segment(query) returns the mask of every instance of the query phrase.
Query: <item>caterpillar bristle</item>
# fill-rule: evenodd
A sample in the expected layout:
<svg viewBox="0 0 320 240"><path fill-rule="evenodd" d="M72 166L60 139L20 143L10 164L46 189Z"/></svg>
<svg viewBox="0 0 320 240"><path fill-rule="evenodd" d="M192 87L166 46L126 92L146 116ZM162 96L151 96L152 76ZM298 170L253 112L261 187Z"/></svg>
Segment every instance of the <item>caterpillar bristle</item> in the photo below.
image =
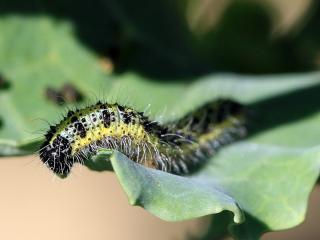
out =
<svg viewBox="0 0 320 240"><path fill-rule="evenodd" d="M61 122L51 127L45 135L46 140L40 148L39 153L41 160L55 173L61 175L68 175L74 163L82 163L96 153L100 148L114 149L120 151L134 161L145 166L176 174L186 174L195 166L201 165L207 159L216 153L220 147L246 135L246 116L244 107L240 104L231 100L219 100L207 104L187 114L179 120L164 125L150 119L143 113L122 105L104 103L100 101L93 105L81 109L69 110Z"/></svg>

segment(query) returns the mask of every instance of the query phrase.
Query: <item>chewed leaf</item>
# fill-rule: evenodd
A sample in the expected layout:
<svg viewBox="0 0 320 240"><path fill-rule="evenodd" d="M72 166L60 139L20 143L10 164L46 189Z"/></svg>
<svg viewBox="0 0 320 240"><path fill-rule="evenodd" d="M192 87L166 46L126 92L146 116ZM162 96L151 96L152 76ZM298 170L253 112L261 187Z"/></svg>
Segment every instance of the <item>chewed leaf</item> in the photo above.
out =
<svg viewBox="0 0 320 240"><path fill-rule="evenodd" d="M111 158L112 165L114 170L117 175L120 182L128 197L131 204L141 206L162 219L169 221L179 221L221 212L221 211L226 210L233 212L234 216L234 222L239 223L244 220L242 212L234 199L219 189L219 188L197 179L179 176L156 170L147 168L135 163L119 152L115 151Z"/></svg>

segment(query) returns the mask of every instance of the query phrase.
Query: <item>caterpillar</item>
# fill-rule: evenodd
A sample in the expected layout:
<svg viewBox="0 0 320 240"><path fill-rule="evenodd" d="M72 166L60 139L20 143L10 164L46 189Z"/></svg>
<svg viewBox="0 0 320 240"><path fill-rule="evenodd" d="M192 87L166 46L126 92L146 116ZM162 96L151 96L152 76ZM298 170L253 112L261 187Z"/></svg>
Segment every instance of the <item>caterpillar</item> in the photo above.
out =
<svg viewBox="0 0 320 240"><path fill-rule="evenodd" d="M64 176L68 175L74 163L82 163L96 153L99 149L104 148L118 150L134 161L148 167L176 174L188 174L193 167L198 166L215 153L220 147L246 135L246 116L244 106L232 100L221 99L214 102L209 103L187 114L178 120L163 124L151 120L143 113L123 105L100 102L82 109L70 110L61 122L56 125L52 125L45 135L45 140L39 150L39 155L42 162L55 173Z"/></svg>

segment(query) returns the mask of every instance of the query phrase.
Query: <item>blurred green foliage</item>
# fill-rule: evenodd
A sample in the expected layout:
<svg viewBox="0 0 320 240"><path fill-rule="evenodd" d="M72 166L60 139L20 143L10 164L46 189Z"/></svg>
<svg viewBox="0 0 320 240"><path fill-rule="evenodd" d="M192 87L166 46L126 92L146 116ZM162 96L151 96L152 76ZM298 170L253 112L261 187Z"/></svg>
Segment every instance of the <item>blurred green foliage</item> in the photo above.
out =
<svg viewBox="0 0 320 240"><path fill-rule="evenodd" d="M78 1L49 1L33 0L25 3L15 0L1 0L0 5L0 11L2 15L13 14L34 16L47 15L59 20L69 20L73 23L79 40L99 55L111 57L115 64L116 72L136 71L142 74L158 78L184 78L215 71L229 71L243 73L259 73L292 72L312 70L318 68L319 37L317 25L319 12L317 1L306 11L304 18L299 21L306 23L296 31L294 27L284 35L272 36L272 26L271 15L272 7L257 1L231 1L216 24L202 33L192 30L186 18L186 8L193 0L168 1L170 0L151 2L146 0L130 1L126 0L118 1L113 0Z"/></svg>

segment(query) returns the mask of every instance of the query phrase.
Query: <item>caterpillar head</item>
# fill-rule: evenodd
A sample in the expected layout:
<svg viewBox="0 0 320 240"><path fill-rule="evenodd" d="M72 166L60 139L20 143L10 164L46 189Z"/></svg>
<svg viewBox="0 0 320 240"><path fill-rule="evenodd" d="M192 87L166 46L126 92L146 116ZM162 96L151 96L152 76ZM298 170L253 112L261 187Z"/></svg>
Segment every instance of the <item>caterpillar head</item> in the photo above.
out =
<svg viewBox="0 0 320 240"><path fill-rule="evenodd" d="M68 175L71 169L74 162L73 158L71 156L70 158L71 152L71 147L69 141L65 138L59 135L52 141L48 140L48 132L47 137L47 141L45 141L41 148L39 152L40 158L43 163L56 174L62 177L64 177Z"/></svg>

